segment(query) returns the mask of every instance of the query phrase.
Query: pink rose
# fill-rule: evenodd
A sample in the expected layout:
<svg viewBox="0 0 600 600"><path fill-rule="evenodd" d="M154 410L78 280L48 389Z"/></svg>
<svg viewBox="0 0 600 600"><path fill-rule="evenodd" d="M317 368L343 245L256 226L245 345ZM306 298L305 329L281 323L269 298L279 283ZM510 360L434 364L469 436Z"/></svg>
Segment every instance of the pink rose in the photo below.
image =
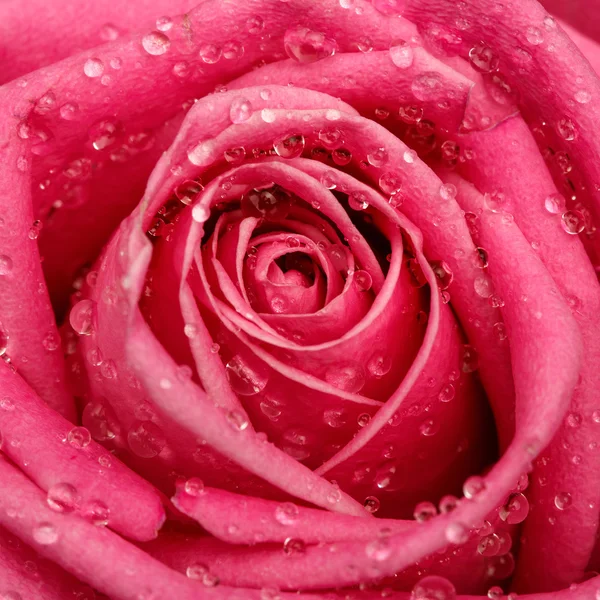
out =
<svg viewBox="0 0 600 600"><path fill-rule="evenodd" d="M600 412L600 249L596 227L600 197L600 96L597 3L548 1L546 10L534 0L296 0L108 2L5 0L0 6L3 36L0 47L0 356L0 599L11 600L120 599L371 599L452 600L478 597L541 600L599 600Z"/></svg>

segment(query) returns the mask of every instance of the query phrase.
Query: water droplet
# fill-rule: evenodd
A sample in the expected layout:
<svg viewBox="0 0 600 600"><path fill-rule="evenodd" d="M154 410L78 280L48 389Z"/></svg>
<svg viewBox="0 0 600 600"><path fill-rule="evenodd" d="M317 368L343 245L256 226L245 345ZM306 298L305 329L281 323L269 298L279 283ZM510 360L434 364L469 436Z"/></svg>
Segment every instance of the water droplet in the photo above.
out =
<svg viewBox="0 0 600 600"><path fill-rule="evenodd" d="M270 221L278 221L286 218L290 210L292 203L292 197L290 193L282 187L276 185L272 187L263 189L254 189L244 194L241 199L241 205L242 213L246 216L250 216L264 218Z"/></svg>
<svg viewBox="0 0 600 600"><path fill-rule="evenodd" d="M477 295L483 298L489 298L494 294L493 284L491 278L484 276L479 276L474 281L474 289Z"/></svg>
<svg viewBox="0 0 600 600"><path fill-rule="evenodd" d="M151 421L135 421L128 433L127 438L129 447L134 454L143 458L152 458L160 454L166 444L166 439L163 432L160 427Z"/></svg>
<svg viewBox="0 0 600 600"><path fill-rule="evenodd" d="M386 561L391 556L392 550L392 545L387 537L382 537L367 544L365 549L367 557L378 562Z"/></svg>
<svg viewBox="0 0 600 600"><path fill-rule="evenodd" d="M313 31L305 27L294 27L286 31L284 37L284 47L286 52L289 57L301 63L311 63L334 55L337 49L337 45L335 40L329 38L323 33Z"/></svg>
<svg viewBox="0 0 600 600"><path fill-rule="evenodd" d="M380 507L380 502L378 498L374 496L369 496L364 499L363 505L366 511L372 514L377 512Z"/></svg>
<svg viewBox="0 0 600 600"><path fill-rule="evenodd" d="M47 504L53 511L63 513L72 512L75 508L77 497L77 491L75 487L67 483L59 483L52 486L47 493Z"/></svg>
<svg viewBox="0 0 600 600"><path fill-rule="evenodd" d="M6 352L8 347L9 337L7 333L2 329L0 327L0 356L3 356Z"/></svg>
<svg viewBox="0 0 600 600"><path fill-rule="evenodd" d="M553 193L546 197L544 201L544 206L547 211L552 214L562 214L565 210L566 204L566 200L561 194L557 193Z"/></svg>
<svg viewBox="0 0 600 600"><path fill-rule="evenodd" d="M399 174L388 172L384 172L380 177L378 182L380 187L384 194L389 195L394 195L398 193L402 188L401 180Z"/></svg>
<svg viewBox="0 0 600 600"><path fill-rule="evenodd" d="M440 430L440 426L439 422L433 419L427 419L420 425L419 430L422 436L429 437L434 435Z"/></svg>
<svg viewBox="0 0 600 600"><path fill-rule="evenodd" d="M529 513L529 503L526 497L520 493L514 493L509 496L507 501L499 510L499 515L501 519L509 524L517 524L523 522Z"/></svg>
<svg viewBox="0 0 600 600"><path fill-rule="evenodd" d="M594 410L592 414L592 421L597 424L600 424L600 409L598 410ZM0 402L0 408L1 406L1 400Z"/></svg>
<svg viewBox="0 0 600 600"><path fill-rule="evenodd" d="M223 57L227 60L235 60L239 59L243 56L244 52L244 46L240 43L236 41L228 41L223 47Z"/></svg>
<svg viewBox="0 0 600 600"><path fill-rule="evenodd" d="M81 516L96 526L103 527L108 525L109 520L110 510L101 500L90 500L84 504L84 505L81 509Z"/></svg>
<svg viewBox="0 0 600 600"><path fill-rule="evenodd" d="M235 124L241 123L247 121L251 117L252 113L252 106L249 100L245 98L241 97L236 97L232 102L230 108L230 120Z"/></svg>
<svg viewBox="0 0 600 600"><path fill-rule="evenodd" d="M264 21L261 16L256 15L248 18L246 22L246 28L249 33L254 34L260 33L264 27Z"/></svg>
<svg viewBox="0 0 600 600"><path fill-rule="evenodd" d="M526 31L526 38L529 43L533 45L539 45L544 42L543 34L541 30L535 27L529 26Z"/></svg>
<svg viewBox="0 0 600 600"><path fill-rule="evenodd" d="M305 139L303 135L298 133L296 134L287 135L274 141L273 147L277 155L283 158L290 159L295 158L301 155L305 147Z"/></svg>
<svg viewBox="0 0 600 600"><path fill-rule="evenodd" d="M447 579L443 577L434 575L430 575L423 578L414 586L411 593L410 600L455 600L456 596L456 592L452 583Z"/></svg>
<svg viewBox="0 0 600 600"><path fill-rule="evenodd" d="M332 484L333 485L332 489L328 492L327 499L327 501L331 504L335 504L339 503L342 497L341 491L340 490L336 485Z"/></svg>
<svg viewBox="0 0 600 600"><path fill-rule="evenodd" d="M344 148L336 148L332 153L332 159L335 164L339 166L346 166L351 162L352 158L352 153L348 150Z"/></svg>
<svg viewBox="0 0 600 600"><path fill-rule="evenodd" d="M203 563L195 562L197 563L193 563L186 568L186 576L190 579L197 580L201 580L205 574L209 572L209 568Z"/></svg>
<svg viewBox="0 0 600 600"><path fill-rule="evenodd" d="M375 167L379 168L386 164L389 159L388 154L386 149L382 147L374 149L367 154L367 160L369 164Z"/></svg>
<svg viewBox="0 0 600 600"><path fill-rule="evenodd" d="M589 91L585 90L578 90L575 94L575 101L581 104L586 104L590 102L592 98L592 94Z"/></svg>
<svg viewBox="0 0 600 600"><path fill-rule="evenodd" d="M464 496L468 499L473 499L487 488L484 479L478 476L473 476L468 478L465 482L463 486L463 492Z"/></svg>
<svg viewBox="0 0 600 600"><path fill-rule="evenodd" d="M102 76L104 72L104 63L98 58L89 58L84 64L83 68L85 75L91 78L96 78Z"/></svg>
<svg viewBox="0 0 600 600"><path fill-rule="evenodd" d="M365 427L369 423L371 419L371 415L367 413L361 413L357 418L357 422L360 428Z"/></svg>
<svg viewBox="0 0 600 600"><path fill-rule="evenodd" d="M168 16L163 16L156 19L156 26L158 30L163 32L168 31L172 28L173 24L173 20Z"/></svg>
<svg viewBox="0 0 600 600"><path fill-rule="evenodd" d="M80 335L91 335L94 329L95 313L95 302L89 299L85 299L78 302L71 310L69 314L69 321L74 331Z"/></svg>
<svg viewBox="0 0 600 600"><path fill-rule="evenodd" d="M357 288L360 292L365 292L371 289L372 285L372 277L367 271L363 270L359 270L354 272L354 281Z"/></svg>
<svg viewBox="0 0 600 600"><path fill-rule="evenodd" d="M431 502L427 501L424 501L417 504L414 510L413 515L414 519L419 522L424 522L428 521L437 515L437 510L435 505Z"/></svg>
<svg viewBox="0 0 600 600"><path fill-rule="evenodd" d="M33 531L33 537L36 542L41 545L51 545L55 543L58 539L58 532L55 526L50 523L44 522L36 526Z"/></svg>
<svg viewBox="0 0 600 600"><path fill-rule="evenodd" d="M439 509L440 513L445 514L452 512L456 508L458 504L458 498L452 495L447 495L442 497L439 503Z"/></svg>
<svg viewBox="0 0 600 600"><path fill-rule="evenodd" d="M261 110L261 119L266 123L272 123L276 120L277 116L276 112L273 109L265 108Z"/></svg>
<svg viewBox="0 0 600 600"><path fill-rule="evenodd" d="M572 498L570 493L565 492L561 492L555 496L554 501L556 508L562 511L567 509L571 506L572 502Z"/></svg>
<svg viewBox="0 0 600 600"><path fill-rule="evenodd" d="M290 502L286 502L277 506L275 510L275 517L276 521L283 525L293 525L298 520L299 514L299 508L294 504Z"/></svg>
<svg viewBox="0 0 600 600"><path fill-rule="evenodd" d="M447 403L454 399L456 393L454 385L450 383L445 386L445 387L441 389L438 395L438 399L442 402Z"/></svg>
<svg viewBox="0 0 600 600"><path fill-rule="evenodd" d="M571 235L576 235L582 233L585 228L585 217L579 210L570 210L563 213L561 217L561 226L565 232Z"/></svg>
<svg viewBox="0 0 600 600"><path fill-rule="evenodd" d="M204 493L204 484L202 480L196 477L194 477L189 479L185 482L184 487L185 493L191 496L196 497Z"/></svg>
<svg viewBox="0 0 600 600"><path fill-rule="evenodd" d="M243 431L247 429L249 425L249 421L247 416L242 412L237 410L233 410L228 412L226 416L227 420L231 427L237 431Z"/></svg>
<svg viewBox="0 0 600 600"><path fill-rule="evenodd" d="M283 550L285 554L289 556L293 555L304 554L306 550L305 544L303 540L295 538L287 538L284 542L283 546Z"/></svg>
<svg viewBox="0 0 600 600"><path fill-rule="evenodd" d="M15 405L12 399L8 397L3 397L0 401L0 409L6 411L12 411L15 409Z"/></svg>
<svg viewBox="0 0 600 600"><path fill-rule="evenodd" d="M142 39L142 46L147 53L154 56L165 54L168 50L171 43L169 37L164 33L160 31L152 31L144 36Z"/></svg>
<svg viewBox="0 0 600 600"><path fill-rule="evenodd" d="M84 427L73 427L69 432L67 436L67 440L71 446L78 448L85 448L90 444L91 440L91 435L89 431Z"/></svg>
<svg viewBox="0 0 600 600"><path fill-rule="evenodd" d="M100 371L102 376L107 379L113 379L117 377L117 371L115 363L112 359L104 360L100 366Z"/></svg>
<svg viewBox="0 0 600 600"><path fill-rule="evenodd" d="M217 63L220 59L222 54L222 49L214 44L206 43L208 44L204 44L200 47L199 54L200 58L207 64L213 64Z"/></svg>
<svg viewBox="0 0 600 600"><path fill-rule="evenodd" d="M367 364L367 369L371 375L379 379L389 373L392 367L392 361L390 357L379 353L375 353L369 360Z"/></svg>
<svg viewBox="0 0 600 600"><path fill-rule="evenodd" d="M439 289L442 290L446 290L452 283L454 278L453 273L448 264L444 261L432 261L430 264L433 271L436 277Z"/></svg>
<svg viewBox="0 0 600 600"><path fill-rule="evenodd" d="M458 545L462 544L466 542L469 536L469 532L466 526L459 522L455 522L450 524L446 527L445 534L446 538L448 542L454 544Z"/></svg>
<svg viewBox="0 0 600 600"><path fill-rule="evenodd" d="M573 141L577 137L578 133L575 124L570 119L564 118L559 120L556 124L556 128L559 135L566 141Z"/></svg>
<svg viewBox="0 0 600 600"><path fill-rule="evenodd" d="M568 426L572 428L579 428L582 422L582 418L580 414L578 413L572 412L567 415L566 422Z"/></svg>
<svg viewBox="0 0 600 600"><path fill-rule="evenodd" d="M7 255L0 255L0 276L7 276L12 272L13 268L13 260Z"/></svg>
<svg viewBox="0 0 600 600"><path fill-rule="evenodd" d="M365 374L363 368L359 363L350 362L346 364L336 364L329 367L325 373L325 380L330 384L337 388L350 393L358 393L364 387L365 381Z"/></svg>
<svg viewBox="0 0 600 600"><path fill-rule="evenodd" d="M411 84L411 90L416 100L425 101L435 98L443 88L443 83L440 75L435 72L426 72L414 78Z"/></svg>
<svg viewBox="0 0 600 600"><path fill-rule="evenodd" d="M401 16L405 7L406 0L373 0L373 5L375 9L385 15L392 16Z"/></svg>
<svg viewBox="0 0 600 600"><path fill-rule="evenodd" d="M407 69L413 64L414 54L412 47L406 42L402 40L399 40L392 43L389 49L391 60L395 66L401 69Z"/></svg>
<svg viewBox="0 0 600 600"><path fill-rule="evenodd" d="M443 184L440 188L440 195L442 199L446 201L450 201L455 199L457 194L457 187L452 184Z"/></svg>
<svg viewBox="0 0 600 600"><path fill-rule="evenodd" d="M499 600L503 595L503 591L501 587L497 586L493 586L488 590L487 595L488 599L493 600Z"/></svg>
<svg viewBox="0 0 600 600"><path fill-rule="evenodd" d="M477 548L478 553L483 556L486 557L496 556L498 554L500 546L500 540L497 534L492 534L482 537L479 541Z"/></svg>
<svg viewBox="0 0 600 600"><path fill-rule="evenodd" d="M349 206L352 210L359 211L366 210L369 206L366 194L359 192L351 192L348 197L348 202Z"/></svg>
<svg viewBox="0 0 600 600"><path fill-rule="evenodd" d="M88 135L94 149L100 151L104 150L114 145L117 140L120 133L120 123L114 120L108 119L104 119L96 122L91 126L88 132Z"/></svg>

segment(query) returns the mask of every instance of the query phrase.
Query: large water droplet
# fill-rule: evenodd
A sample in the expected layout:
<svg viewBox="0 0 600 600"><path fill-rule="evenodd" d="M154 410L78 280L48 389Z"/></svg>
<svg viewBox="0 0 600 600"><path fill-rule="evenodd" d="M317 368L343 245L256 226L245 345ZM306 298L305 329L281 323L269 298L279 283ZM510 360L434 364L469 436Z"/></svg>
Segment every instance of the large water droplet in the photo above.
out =
<svg viewBox="0 0 600 600"><path fill-rule="evenodd" d="M389 50L391 59L395 66L401 69L407 69L413 64L414 56L414 52L411 46L406 42L402 40L399 40L392 43Z"/></svg>
<svg viewBox="0 0 600 600"><path fill-rule="evenodd" d="M75 508L77 497L77 491L75 487L67 483L57 483L50 488L47 493L47 503L50 508L56 512L65 513L72 512Z"/></svg>
<svg viewBox="0 0 600 600"><path fill-rule="evenodd" d="M554 501L556 508L562 511L567 509L571 506L572 502L572 498L570 493L566 492L561 492L555 496Z"/></svg>
<svg viewBox="0 0 600 600"><path fill-rule="evenodd" d="M273 147L277 155L283 158L290 159L295 158L301 155L305 146L305 139L302 134L296 133L298 134L289 134L275 140L273 144Z"/></svg>
<svg viewBox="0 0 600 600"><path fill-rule="evenodd" d="M518 524L525 520L529 512L529 503L526 497L520 493L515 493L510 495L507 501L499 510L499 514L500 518L509 524Z"/></svg>
<svg viewBox="0 0 600 600"><path fill-rule="evenodd" d="M499 56L488 46L484 42L480 42L469 50L469 59L474 69L482 73L490 73L496 70L499 65Z"/></svg>
<svg viewBox="0 0 600 600"><path fill-rule="evenodd" d="M33 537L36 542L41 545L51 545L55 543L58 539L58 532L55 526L48 522L44 522L36 526L33 531Z"/></svg>
<svg viewBox="0 0 600 600"><path fill-rule="evenodd" d="M85 75L91 78L96 78L102 76L104 72L104 63L98 58L89 58L84 64L83 68Z"/></svg>
<svg viewBox="0 0 600 600"><path fill-rule="evenodd" d="M166 444L166 438L161 428L151 421L136 421L132 426L128 433L127 438L129 447L133 453L142 458L152 458L158 455L162 451Z"/></svg>
<svg viewBox="0 0 600 600"><path fill-rule="evenodd" d="M483 478L478 476L473 476L468 478L465 482L463 486L463 493L467 499L474 499L478 494L482 493L485 489L485 482Z"/></svg>
<svg viewBox="0 0 600 600"><path fill-rule="evenodd" d="M94 327L95 313L95 302L89 299L85 299L78 302L71 310L69 316L69 321L73 329L80 335L91 335Z"/></svg>
<svg viewBox="0 0 600 600"><path fill-rule="evenodd" d="M298 507L294 504L290 502L287 502L282 504L278 505L275 511L275 518L280 524L285 525L293 525L298 519L299 515L299 511Z"/></svg>
<svg viewBox="0 0 600 600"><path fill-rule="evenodd" d="M585 217L579 210L570 210L563 213L561 217L561 226L565 232L571 235L576 235L582 233L585 227Z"/></svg>
<svg viewBox="0 0 600 600"><path fill-rule="evenodd" d="M410 600L455 600L456 596L456 591L452 583L447 579L443 577L434 575L430 575L423 578L414 586L411 593Z"/></svg>
<svg viewBox="0 0 600 600"><path fill-rule="evenodd" d="M330 366L325 373L325 380L330 384L344 391L352 393L358 393L364 387L365 381L365 375L364 370L359 363L351 362L345 364L338 364Z"/></svg>
<svg viewBox="0 0 600 600"><path fill-rule="evenodd" d="M247 121L251 117L252 113L252 106L249 100L245 98L241 97L236 97L232 102L230 108L230 120L235 124L241 123Z"/></svg>
<svg viewBox="0 0 600 600"><path fill-rule="evenodd" d="M96 526L100 526L103 527L107 525L109 520L110 510L101 500L90 500L83 505L81 509L81 515L87 520Z"/></svg>
<svg viewBox="0 0 600 600"><path fill-rule="evenodd" d="M147 53L154 56L165 54L169 48L171 43L168 36L160 31L152 31L144 36L142 39L142 46Z"/></svg>
<svg viewBox="0 0 600 600"><path fill-rule="evenodd" d="M264 218L270 221L278 221L286 218L290 210L292 203L292 198L291 194L278 185L265 189L253 189L243 195L241 199L241 208L244 215L249 216Z"/></svg>
<svg viewBox="0 0 600 600"><path fill-rule="evenodd" d="M13 268L13 260L7 255L0 254L0 276L7 276L12 272Z"/></svg>
<svg viewBox="0 0 600 600"><path fill-rule="evenodd" d="M220 59L222 54L222 49L214 44L206 43L208 44L204 44L200 47L199 54L200 58L207 64L213 64L217 63Z"/></svg>
<svg viewBox="0 0 600 600"><path fill-rule="evenodd" d="M437 515L437 511L436 506L432 503L428 501L423 501L416 505L413 514L414 519L419 522L425 522L431 519Z"/></svg>
<svg viewBox="0 0 600 600"><path fill-rule="evenodd" d="M323 33L313 31L305 27L294 27L286 31L284 37L284 48L289 57L301 63L311 63L326 58L335 54L337 47L335 40L329 38Z"/></svg>
<svg viewBox="0 0 600 600"><path fill-rule="evenodd" d="M73 427L67 435L67 440L72 447L79 448L85 448L90 444L91 440L91 436L89 431L84 427Z"/></svg>

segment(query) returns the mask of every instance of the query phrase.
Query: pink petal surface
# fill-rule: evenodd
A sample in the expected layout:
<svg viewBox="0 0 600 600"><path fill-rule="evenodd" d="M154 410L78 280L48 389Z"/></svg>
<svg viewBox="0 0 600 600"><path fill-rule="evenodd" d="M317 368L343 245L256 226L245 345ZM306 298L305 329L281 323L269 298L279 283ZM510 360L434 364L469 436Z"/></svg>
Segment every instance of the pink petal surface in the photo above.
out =
<svg viewBox="0 0 600 600"><path fill-rule="evenodd" d="M577 236L569 235L560 227L560 215L550 215L544 206L545 199L557 191L532 137L524 122L515 117L487 133L471 134L464 143L478 155L477 165L470 165L465 171L481 192L495 192L505 194L507 210L511 211L519 227L530 242L535 242L538 253L571 308L580 328L585 348L585 357L580 374L581 379L570 407L570 415L550 448L540 461L530 494L533 506L525 527L525 538L536 537L533 546L526 542L521 549L522 570L517 580L522 588L531 590L538 587L542 572L547 588L558 589L582 576L594 544L597 527L597 512L589 508L600 503L600 463L597 454L590 451L589 443L597 437L597 425L591 417L597 406L596 389L599 385L597 367L600 356L599 332L600 287L593 269ZM555 498L567 492L574 500L572 508L563 515L555 506ZM515 148L499 161L498 150L508 146ZM574 469L572 455L586 456ZM546 524L550 518L556 519L555 527L548 528ZM560 571L552 568L553 561L560 566Z"/></svg>
<svg viewBox="0 0 600 600"><path fill-rule="evenodd" d="M142 478L128 469L100 445L90 440L88 431L83 428L74 428L72 424L46 406L18 375L11 372L7 365L0 364L0 387L2 394L0 409L0 428L4 441L3 452L45 491L58 490L63 483L73 487L73 498L68 501L69 509L88 515L105 510L110 527L129 537L139 540L153 539L164 520L164 512L158 493Z"/></svg>

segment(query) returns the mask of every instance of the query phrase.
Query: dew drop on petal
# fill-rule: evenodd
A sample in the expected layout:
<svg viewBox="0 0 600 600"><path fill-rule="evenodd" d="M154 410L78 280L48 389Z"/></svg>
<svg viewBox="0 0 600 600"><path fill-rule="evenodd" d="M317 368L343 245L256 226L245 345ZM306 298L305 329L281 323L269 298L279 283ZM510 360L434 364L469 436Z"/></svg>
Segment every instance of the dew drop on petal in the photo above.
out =
<svg viewBox="0 0 600 600"><path fill-rule="evenodd" d="M222 49L214 44L207 43L202 45L199 51L199 55L203 62L209 64L213 64L217 63L220 59L222 54Z"/></svg>
<svg viewBox="0 0 600 600"><path fill-rule="evenodd" d="M562 492L557 494L554 499L554 503L557 509L562 511L568 509L572 503L572 499L571 495L567 492Z"/></svg>
<svg viewBox="0 0 600 600"><path fill-rule="evenodd" d="M575 101L581 104L586 104L590 102L592 98L592 94L589 91L585 90L578 90L575 94Z"/></svg>
<svg viewBox="0 0 600 600"><path fill-rule="evenodd" d="M474 69L482 73L490 73L496 70L499 65L499 57L491 48L484 43L480 42L471 48L469 52L469 59Z"/></svg>
<svg viewBox="0 0 600 600"><path fill-rule="evenodd" d="M367 557L378 562L386 561L391 555L393 549L388 537L381 537L367 544L365 550Z"/></svg>
<svg viewBox="0 0 600 600"><path fill-rule="evenodd" d="M7 276L12 272L13 268L13 261L8 255L0 254L0 276Z"/></svg>
<svg viewBox="0 0 600 600"><path fill-rule="evenodd" d="M298 133L299 134L289 134L275 140L273 144L273 147L277 155L282 158L290 159L298 157L302 154L305 146L305 139L303 135Z"/></svg>
<svg viewBox="0 0 600 600"><path fill-rule="evenodd" d="M67 440L72 447L79 448L85 448L90 444L91 440L91 435L88 429L84 427L73 427L69 432L67 436Z"/></svg>
<svg viewBox="0 0 600 600"><path fill-rule="evenodd" d="M294 60L301 63L311 63L326 58L335 54L337 47L335 40L329 38L323 33L313 31L305 27L294 27L285 31L284 38L284 47L288 56Z"/></svg>
<svg viewBox="0 0 600 600"><path fill-rule="evenodd" d="M289 556L294 555L304 554L306 550L306 546L303 540L295 538L287 538L284 542L283 546L283 550L285 554Z"/></svg>
<svg viewBox="0 0 600 600"><path fill-rule="evenodd" d="M251 117L252 113L252 106L249 100L243 97L238 97L233 99L232 103L231 103L229 115L230 115L230 120L235 124L241 123L247 121Z"/></svg>
<svg viewBox="0 0 600 600"><path fill-rule="evenodd" d="M362 367L359 363L349 362L345 364L335 364L329 367L325 373L325 380L330 384L337 388L350 393L358 393L364 387L365 381L365 374Z"/></svg>
<svg viewBox="0 0 600 600"><path fill-rule="evenodd" d="M484 491L486 486L483 478L478 476L473 476L468 478L465 482L463 486L463 492L464 496L468 499L473 499L479 494Z"/></svg>
<svg viewBox="0 0 600 600"><path fill-rule="evenodd" d="M389 159L387 150L381 146L370 151L367 155L367 160L369 164L377 168L381 167L387 163Z"/></svg>
<svg viewBox="0 0 600 600"><path fill-rule="evenodd" d="M447 579L443 577L434 575L429 575L417 582L413 588L410 596L410 600L455 600L456 596L456 591L452 583Z"/></svg>
<svg viewBox="0 0 600 600"><path fill-rule="evenodd" d="M359 192L352 192L348 197L348 203L350 208L356 211L360 211L365 210L369 207L366 194Z"/></svg>
<svg viewBox="0 0 600 600"><path fill-rule="evenodd" d="M278 505L275 510L275 517L276 521L283 525L293 525L298 520L299 516L299 508L294 504L290 502L285 502L285 503Z"/></svg>
<svg viewBox="0 0 600 600"><path fill-rule="evenodd" d="M529 513L529 503L526 497L521 493L515 493L510 495L507 501L499 510L499 515L502 520L509 524L517 524L523 522Z"/></svg>
<svg viewBox="0 0 600 600"><path fill-rule="evenodd" d="M369 496L364 499L363 505L366 511L372 514L377 512L379 509L381 504L378 498L374 496Z"/></svg>
<svg viewBox="0 0 600 600"><path fill-rule="evenodd" d="M561 214L565 211L566 203L565 197L558 193L554 193L547 196L544 201L544 206L547 212L551 214Z"/></svg>
<svg viewBox="0 0 600 600"><path fill-rule="evenodd" d="M365 292L371 289L372 285L372 277L367 271L363 270L359 270L354 272L354 281L357 288L360 292Z"/></svg>
<svg viewBox="0 0 600 600"><path fill-rule="evenodd" d="M169 37L164 33L160 31L152 31L144 36L142 39L142 46L147 53L154 56L165 54L168 50L171 43Z"/></svg>
<svg viewBox="0 0 600 600"><path fill-rule="evenodd" d="M36 542L41 545L51 545L55 543L58 539L58 532L55 526L47 522L38 524L33 531L33 537Z"/></svg>
<svg viewBox="0 0 600 600"><path fill-rule="evenodd" d="M100 527L105 527L109 523L110 510L101 500L90 500L83 505L80 512L83 517L94 525Z"/></svg>
<svg viewBox="0 0 600 600"><path fill-rule="evenodd" d="M191 496L196 497L204 493L204 484L202 480L196 477L188 479L185 483L184 486L185 493Z"/></svg>
<svg viewBox="0 0 600 600"><path fill-rule="evenodd" d="M102 76L104 72L104 63L98 58L89 58L84 64L83 68L85 75L91 78L96 78Z"/></svg>
<svg viewBox="0 0 600 600"><path fill-rule="evenodd" d="M0 356L3 356L6 352L8 347L9 337L7 333L2 329L0 324Z"/></svg>
<svg viewBox="0 0 600 600"><path fill-rule="evenodd" d="M582 233L585 228L585 219L583 214L577 210L570 210L563 213L561 217L561 226L565 232L571 235L576 235Z"/></svg>
<svg viewBox="0 0 600 600"><path fill-rule="evenodd" d="M63 513L72 512L75 508L77 497L77 491L75 487L67 483L58 483L52 486L51 486L47 493L47 498L46 498L49 508L56 512Z"/></svg>
<svg viewBox="0 0 600 600"><path fill-rule="evenodd" d="M166 439L164 434L160 427L151 421L147 420L145 421L136 421L129 430L127 435L127 439L130 450L137 456L144 458L152 458L160 454L166 444Z"/></svg>
<svg viewBox="0 0 600 600"><path fill-rule="evenodd" d="M168 31L172 28L173 24L173 20L169 17L167 16L163 16L156 19L156 26L158 30L164 32L164 31Z"/></svg>
<svg viewBox="0 0 600 600"><path fill-rule="evenodd" d="M467 527L461 523L455 522L450 524L446 527L445 534L446 538L448 542L457 545L465 543L469 537L469 533Z"/></svg>
<svg viewBox="0 0 600 600"><path fill-rule="evenodd" d="M432 502L424 501L417 504L414 510L413 515L414 519L418 522L424 522L428 521L434 517L438 514L436 506Z"/></svg>
<svg viewBox="0 0 600 600"><path fill-rule="evenodd" d="M392 367L392 359L388 356L385 355L378 352L372 356L369 360L367 364L367 369L371 375L379 379L389 373Z"/></svg>
<svg viewBox="0 0 600 600"><path fill-rule="evenodd" d="M95 302L89 299L84 299L74 305L69 314L69 321L73 329L77 334L85 336L91 335L93 330L95 315Z"/></svg>
<svg viewBox="0 0 600 600"><path fill-rule="evenodd" d="M414 56L414 52L411 46L406 42L402 40L398 40L391 44L389 50L391 60L395 66L401 69L407 69L413 64Z"/></svg>

